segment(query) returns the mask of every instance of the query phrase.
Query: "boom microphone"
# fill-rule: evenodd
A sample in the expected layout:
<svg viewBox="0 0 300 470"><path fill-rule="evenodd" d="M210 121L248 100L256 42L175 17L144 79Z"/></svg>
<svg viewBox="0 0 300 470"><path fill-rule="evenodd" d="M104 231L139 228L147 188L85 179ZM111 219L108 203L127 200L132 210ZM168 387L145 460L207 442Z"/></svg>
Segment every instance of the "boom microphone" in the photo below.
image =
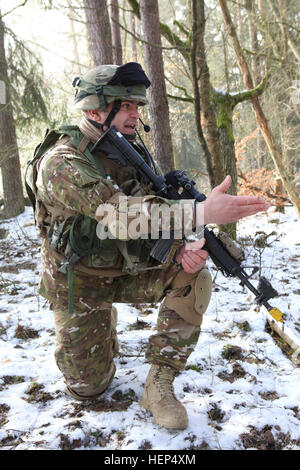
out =
<svg viewBox="0 0 300 470"><path fill-rule="evenodd" d="M144 128L144 130L146 133L150 132L151 129L149 125L144 124L141 118L139 118L140 121Z"/></svg>

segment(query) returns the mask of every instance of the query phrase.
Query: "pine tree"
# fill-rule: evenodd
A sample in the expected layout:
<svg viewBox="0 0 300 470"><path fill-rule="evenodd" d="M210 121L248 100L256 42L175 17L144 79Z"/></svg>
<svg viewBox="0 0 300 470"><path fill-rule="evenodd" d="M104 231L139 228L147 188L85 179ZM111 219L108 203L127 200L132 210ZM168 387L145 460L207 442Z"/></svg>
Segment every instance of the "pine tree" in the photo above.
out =
<svg viewBox="0 0 300 470"><path fill-rule="evenodd" d="M2 177L2 181L4 196L4 217L13 217L18 215L24 211L24 199L22 183L21 171L15 124L11 102L11 97L10 86L4 41L4 24L0 13L0 81L4 84L5 90L5 99L0 104L0 146L1 150L0 157L0 162Z"/></svg>

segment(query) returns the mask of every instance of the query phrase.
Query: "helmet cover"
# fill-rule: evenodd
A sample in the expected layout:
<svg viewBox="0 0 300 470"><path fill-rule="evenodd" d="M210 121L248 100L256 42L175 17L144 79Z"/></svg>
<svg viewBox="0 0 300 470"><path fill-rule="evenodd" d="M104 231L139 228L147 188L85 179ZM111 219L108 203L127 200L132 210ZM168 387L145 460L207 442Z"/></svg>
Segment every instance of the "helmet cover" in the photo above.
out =
<svg viewBox="0 0 300 470"><path fill-rule="evenodd" d="M75 108L81 110L89 110L100 109L105 111L109 103L115 100L119 100L126 99L135 101L142 105L147 104L146 90L151 84L140 64L131 62L120 66L114 65L100 65L88 71L82 78L76 77L73 82L73 86L78 88L75 97Z"/></svg>

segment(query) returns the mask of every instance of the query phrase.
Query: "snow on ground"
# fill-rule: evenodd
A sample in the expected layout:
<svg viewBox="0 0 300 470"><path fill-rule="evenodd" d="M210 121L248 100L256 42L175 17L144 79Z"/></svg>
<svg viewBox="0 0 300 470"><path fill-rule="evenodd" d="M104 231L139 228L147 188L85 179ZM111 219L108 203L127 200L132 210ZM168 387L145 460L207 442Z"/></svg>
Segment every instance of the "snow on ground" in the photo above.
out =
<svg viewBox="0 0 300 470"><path fill-rule="evenodd" d="M140 408L138 404L149 367L143 358L148 336L155 330L158 305L144 305L137 309L136 305L116 304L119 314L118 329L121 355L116 359L117 373L111 387L95 402L78 402L66 393L63 378L56 366L54 358L55 332L53 317L45 300L37 295L40 267L39 248L40 242L33 224L32 211L27 207L25 213L15 219L0 222L0 239L8 229L8 236L0 240L0 446L1 450L54 450L58 449L137 450L143 449L164 450L221 450L269 449L300 450L300 368L295 366L266 330L266 311L258 309L253 302L253 295L241 287L236 279L226 278L210 264L215 282L213 296L204 320L200 340L189 360L186 370L178 376L175 382L176 394L186 407L189 415L189 427L183 431L169 431L154 424L151 414ZM270 302L286 314L286 326L300 343L299 301L300 297L298 258L300 251L299 222L293 209L288 207L285 214L271 212L246 219L240 224L239 229L247 254L247 265L261 264L262 272L279 292L280 296ZM252 247L258 231L266 232L269 246L261 249Z"/></svg>

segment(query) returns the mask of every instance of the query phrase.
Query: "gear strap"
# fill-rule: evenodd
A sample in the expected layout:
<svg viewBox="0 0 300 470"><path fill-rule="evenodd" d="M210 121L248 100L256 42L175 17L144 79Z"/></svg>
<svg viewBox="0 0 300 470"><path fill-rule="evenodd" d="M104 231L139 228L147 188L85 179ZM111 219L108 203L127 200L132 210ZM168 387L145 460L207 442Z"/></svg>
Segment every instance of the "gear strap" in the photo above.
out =
<svg viewBox="0 0 300 470"><path fill-rule="evenodd" d="M102 130L104 126L107 126L109 128L115 116L120 110L122 101L118 99L119 100L115 100L114 103L113 107L106 119L103 125L102 126Z"/></svg>

